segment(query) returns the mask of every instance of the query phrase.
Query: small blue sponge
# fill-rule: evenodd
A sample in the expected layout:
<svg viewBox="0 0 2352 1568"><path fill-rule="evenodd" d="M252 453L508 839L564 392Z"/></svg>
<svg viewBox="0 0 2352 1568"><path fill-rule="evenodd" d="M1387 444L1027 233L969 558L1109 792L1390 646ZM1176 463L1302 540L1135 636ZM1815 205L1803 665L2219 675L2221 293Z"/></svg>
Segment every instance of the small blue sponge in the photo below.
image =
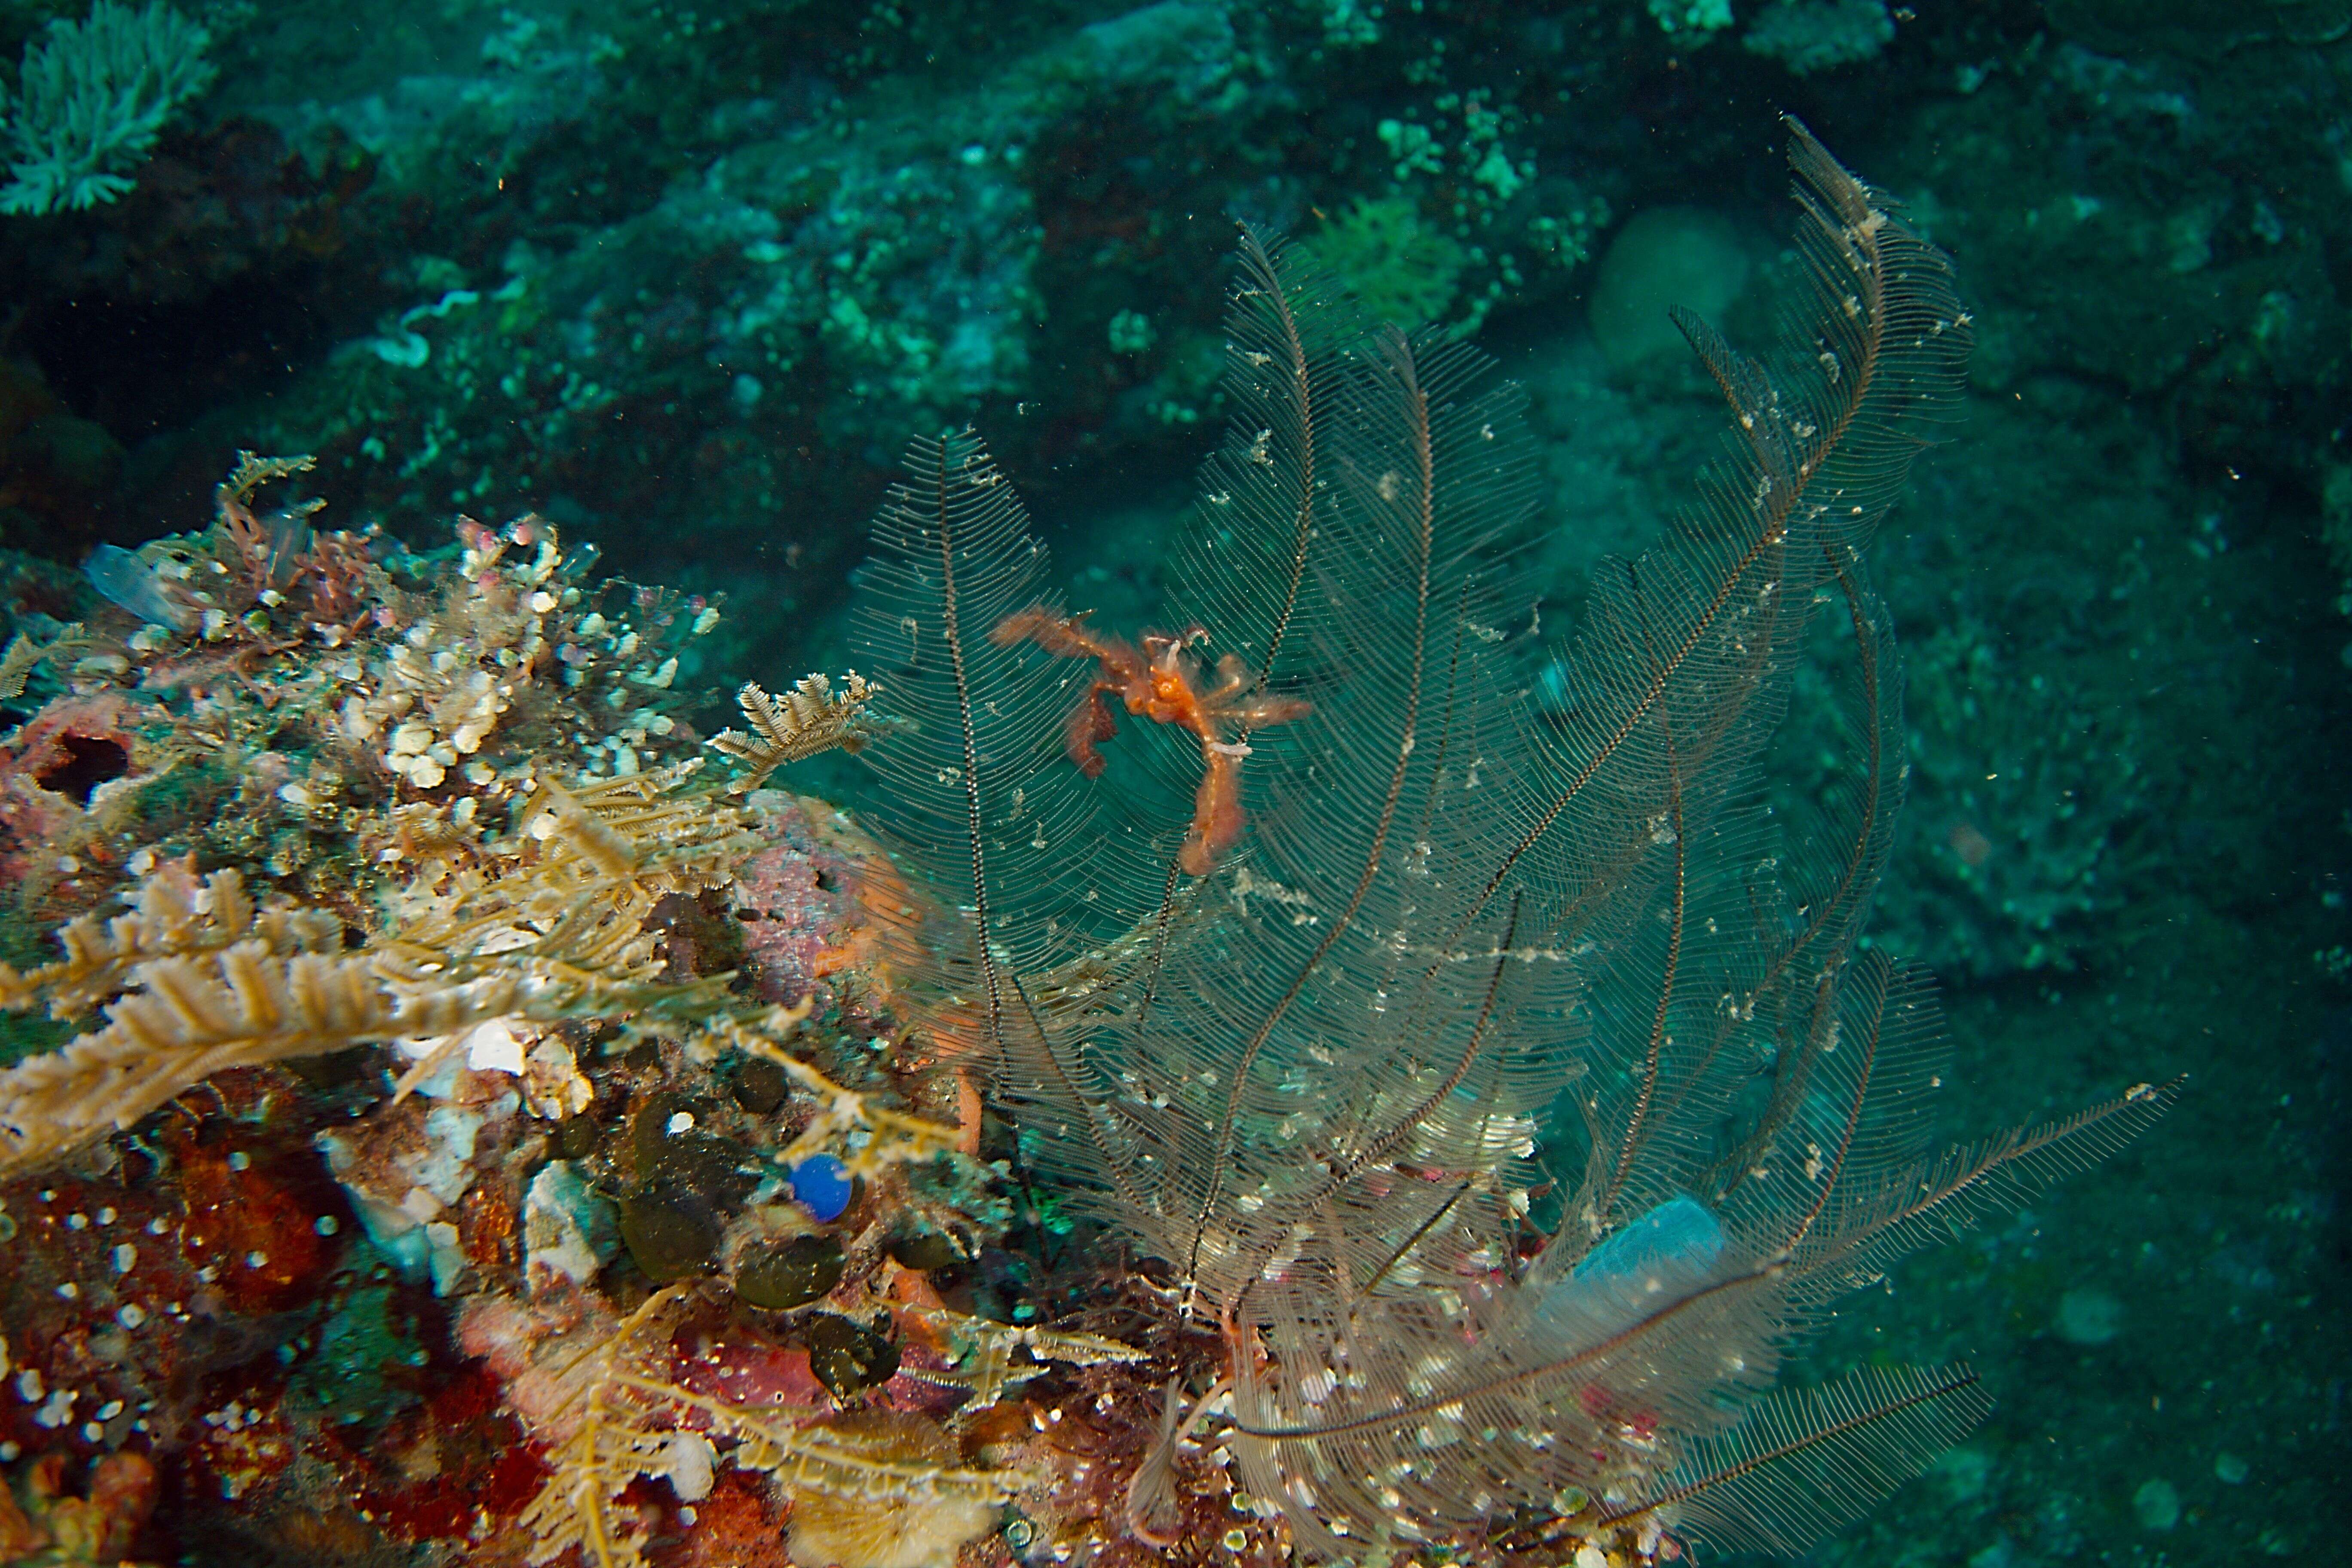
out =
<svg viewBox="0 0 2352 1568"><path fill-rule="evenodd" d="M838 1218L850 1204L854 1182L840 1160L829 1154L818 1154L800 1163L792 1169L790 1179L793 1195L818 1222L828 1223Z"/></svg>

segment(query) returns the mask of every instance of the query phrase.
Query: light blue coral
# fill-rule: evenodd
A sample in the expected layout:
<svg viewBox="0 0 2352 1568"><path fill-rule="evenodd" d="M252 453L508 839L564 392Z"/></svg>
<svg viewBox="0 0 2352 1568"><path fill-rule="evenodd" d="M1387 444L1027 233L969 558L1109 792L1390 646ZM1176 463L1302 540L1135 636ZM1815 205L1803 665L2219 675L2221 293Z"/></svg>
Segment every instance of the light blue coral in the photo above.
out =
<svg viewBox="0 0 2352 1568"><path fill-rule="evenodd" d="M26 47L13 102L0 93L13 179L0 193L0 212L31 216L112 202L133 187L128 174L147 157L164 123L182 104L202 93L215 79L215 69L203 58L210 34L159 0L141 10L109 0L98 0L87 19L53 21L47 41Z"/></svg>

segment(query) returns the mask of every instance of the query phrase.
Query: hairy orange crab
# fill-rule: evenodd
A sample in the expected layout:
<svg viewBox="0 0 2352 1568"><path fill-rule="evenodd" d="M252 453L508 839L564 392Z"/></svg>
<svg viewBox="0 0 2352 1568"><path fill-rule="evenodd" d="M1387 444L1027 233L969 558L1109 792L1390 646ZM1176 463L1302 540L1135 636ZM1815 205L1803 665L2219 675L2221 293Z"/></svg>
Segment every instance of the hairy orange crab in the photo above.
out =
<svg viewBox="0 0 2352 1568"><path fill-rule="evenodd" d="M1139 651L1124 638L1095 633L1083 615L1061 616L1034 606L1001 621L990 636L1001 647L1029 640L1057 657L1092 658L1099 664L1097 678L1066 722L1066 743L1070 758L1088 778L1098 777L1106 763L1099 746L1117 733L1117 721L1107 699L1116 693L1129 713L1177 726L1200 738L1204 769L1191 825L1179 854L1179 867L1190 876L1207 876L1238 838L1244 820L1239 786L1239 763L1250 753L1246 738L1253 731L1304 718L1311 706L1299 699L1267 694L1239 657L1228 654L1216 662L1213 685L1202 686L1199 659L1191 650L1209 635L1197 625L1178 637L1146 633Z"/></svg>

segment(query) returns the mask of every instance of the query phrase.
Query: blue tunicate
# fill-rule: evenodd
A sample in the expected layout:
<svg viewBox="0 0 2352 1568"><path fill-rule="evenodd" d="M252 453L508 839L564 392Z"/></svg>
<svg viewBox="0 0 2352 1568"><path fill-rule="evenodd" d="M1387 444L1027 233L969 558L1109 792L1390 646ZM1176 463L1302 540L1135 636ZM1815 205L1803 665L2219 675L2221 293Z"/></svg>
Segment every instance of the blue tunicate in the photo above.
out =
<svg viewBox="0 0 2352 1568"><path fill-rule="evenodd" d="M854 1183L841 1161L832 1155L819 1154L793 1165L791 1174L792 1195L820 1223L828 1223L838 1218L850 1204Z"/></svg>
<svg viewBox="0 0 2352 1568"><path fill-rule="evenodd" d="M1561 1279L1547 1287L1536 1310L1538 1321L1562 1340L1584 1344L1606 1338L1714 1281L1730 1240L1718 1219L1706 1206L1688 1195L1678 1195L1654 1207L1594 1247Z"/></svg>
<svg viewBox="0 0 2352 1568"><path fill-rule="evenodd" d="M109 543L96 547L84 563L84 574L101 596L151 623L184 631L189 623L186 612L166 596L154 569L133 552Z"/></svg>
<svg viewBox="0 0 2352 1568"><path fill-rule="evenodd" d="M1727 1239L1717 1218L1704 1205L1686 1195L1677 1195L1646 1212L1592 1248L1571 1270L1571 1281L1596 1283L1613 1279L1624 1279L1668 1266L1709 1269L1724 1250Z"/></svg>

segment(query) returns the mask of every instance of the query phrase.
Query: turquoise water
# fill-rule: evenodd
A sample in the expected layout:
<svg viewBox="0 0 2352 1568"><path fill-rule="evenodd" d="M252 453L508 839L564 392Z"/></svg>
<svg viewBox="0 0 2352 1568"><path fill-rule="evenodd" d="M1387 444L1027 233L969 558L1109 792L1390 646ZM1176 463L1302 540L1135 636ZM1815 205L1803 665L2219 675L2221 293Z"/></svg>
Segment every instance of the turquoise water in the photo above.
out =
<svg viewBox="0 0 2352 1568"><path fill-rule="evenodd" d="M870 521L909 437L974 427L1027 503L1069 602L1121 632L1148 623L1202 463L1234 412L1220 388L1237 225L1281 234L1372 314L1476 341L1527 390L1532 510L1507 542L1548 634L1575 622L1595 573L1659 538L1722 441L1723 404L1667 315L1684 306L1759 354L1802 279L1780 114L1793 113L1948 256L1976 339L1957 409L1877 534L1872 568L1903 655L1907 793L1864 943L1933 972L1953 1038L1948 1086L1918 1114L1941 1147L2188 1075L2177 1110L2122 1151L1848 1296L1780 1374L1810 1387L1864 1367L1969 1363L1997 1408L1918 1479L1811 1551L1822 1563L2327 1562L2346 1442L2344 1142L2352 1067L2351 768L2352 458L2346 446L2351 12L2335 0L2233 7L2087 0L1901 6L1868 0L1605 0L1543 6L1335 0L1119 5L789 4L182 4L173 16L41 0L0 7L11 175L0 200L0 612L30 648L88 627L0 704L2 957L29 969L68 918L119 911L147 867L183 852L373 929L385 832L290 796L336 706L268 658L329 670L344 647L263 600L255 630L206 630L138 545L206 527L240 450L316 458L255 505L270 574L301 527L361 531L400 595L454 568L453 521L544 518L569 553L558 587L614 574L722 603L716 626L689 637L704 603L613 596L667 655L609 675L611 733L499 719L496 743L670 762L737 717L732 689L856 663L848 605ZM111 1552L141 1561L449 1562L483 1498L503 1536L530 1489L507 1387L457 1342L466 1301L378 1258L311 1136L381 1099L368 1072L183 1094L70 1173L72 1214L193 1215L241 1127L318 1258L278 1289L210 1299L141 1386L172 1419L99 1415L128 1352L61 1288L114 1278L96 1226L58 1229L56 1173L9 1181L0 1469L47 1544L0 1531L0 1561L82 1561L53 1514L114 1450L151 1457L156 1494ZM1782 822L1853 784L1835 716L1846 677L1807 669L1756 785ZM952 1301L981 1318L1040 1310L1055 1226L1037 1223L972 1261ZM169 640L257 651L185 679L146 730L98 710ZM335 1414L393 1434L402 1475L331 1510ZM352 811L455 800L471 750L347 784ZM878 787L865 764L832 752L784 777L855 809ZM191 741L217 685L262 709L228 748ZM12 1014L7 1058L58 1046L81 1024ZM130 92L98 132L59 106L102 78ZM1538 1152L1570 1183L1586 1152L1559 1106ZM997 1214L972 1188L924 1197L926 1215ZM740 931L666 936L675 974L689 945L735 954ZM625 1235L675 1172L616 1197ZM1575 705L1536 675L1528 701L1539 725ZM591 1065L608 1124L635 1103ZM994 1525L967 1553L1028 1550ZM982 1158L1024 1157L994 1122Z"/></svg>

